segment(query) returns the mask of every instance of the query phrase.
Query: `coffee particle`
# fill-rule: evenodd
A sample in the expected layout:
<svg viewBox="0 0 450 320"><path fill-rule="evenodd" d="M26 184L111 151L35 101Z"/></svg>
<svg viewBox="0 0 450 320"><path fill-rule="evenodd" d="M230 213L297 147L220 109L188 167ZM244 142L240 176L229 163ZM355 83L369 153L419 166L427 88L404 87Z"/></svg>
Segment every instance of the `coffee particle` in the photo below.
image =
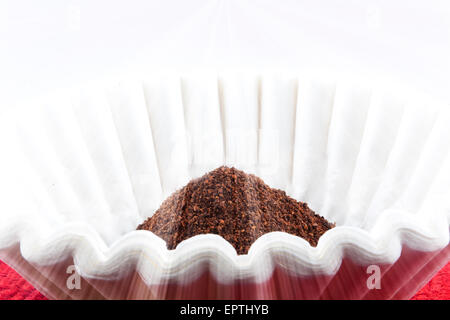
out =
<svg viewBox="0 0 450 320"><path fill-rule="evenodd" d="M311 246L316 246L319 239L323 233L335 226L309 208L306 203L299 202L288 196L284 191L271 188L258 177L233 168L222 166L210 172L199 178L192 180L184 187L177 191L167 198L153 215L137 227L138 230L149 230L165 240L169 249L175 249L180 242L199 234L218 234L231 243L236 250L238 254L246 254L254 241L264 234L275 231L280 231L302 237L309 242Z"/></svg>

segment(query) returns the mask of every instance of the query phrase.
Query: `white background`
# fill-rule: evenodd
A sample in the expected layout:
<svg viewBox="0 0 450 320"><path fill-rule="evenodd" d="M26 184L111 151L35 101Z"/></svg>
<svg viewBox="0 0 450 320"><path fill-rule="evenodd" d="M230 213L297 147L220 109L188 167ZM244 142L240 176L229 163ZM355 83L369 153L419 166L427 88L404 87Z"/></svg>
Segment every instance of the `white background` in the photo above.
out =
<svg viewBox="0 0 450 320"><path fill-rule="evenodd" d="M256 68L277 68L321 70L385 77L432 94L445 102L450 102L450 2L443 0L374 1L340 0L166 0L156 1L132 0L124 1L74 0L70 1L46 0L0 0L0 102L2 107L10 106L14 101L31 98L55 90L79 85L93 79L108 77L135 70L150 71L155 68L224 68L233 67Z"/></svg>

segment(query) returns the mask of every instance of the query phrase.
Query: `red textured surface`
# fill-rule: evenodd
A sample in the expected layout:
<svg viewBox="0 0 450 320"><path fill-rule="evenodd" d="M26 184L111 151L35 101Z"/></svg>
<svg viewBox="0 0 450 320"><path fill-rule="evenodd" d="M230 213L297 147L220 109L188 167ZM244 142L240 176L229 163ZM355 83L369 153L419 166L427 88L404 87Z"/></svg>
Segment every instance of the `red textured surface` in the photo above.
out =
<svg viewBox="0 0 450 320"><path fill-rule="evenodd" d="M24 279L6 264L0 261L0 300L46 300L46 297L43 295ZM450 300L450 263L448 263L441 271L412 298L414 300Z"/></svg>
<svg viewBox="0 0 450 320"><path fill-rule="evenodd" d="M0 300L46 300L46 297L43 295L29 283L11 268L0 260Z"/></svg>
<svg viewBox="0 0 450 320"><path fill-rule="evenodd" d="M450 300L450 262L444 268L440 270L440 272L433 277L418 293L416 293L412 300Z"/></svg>

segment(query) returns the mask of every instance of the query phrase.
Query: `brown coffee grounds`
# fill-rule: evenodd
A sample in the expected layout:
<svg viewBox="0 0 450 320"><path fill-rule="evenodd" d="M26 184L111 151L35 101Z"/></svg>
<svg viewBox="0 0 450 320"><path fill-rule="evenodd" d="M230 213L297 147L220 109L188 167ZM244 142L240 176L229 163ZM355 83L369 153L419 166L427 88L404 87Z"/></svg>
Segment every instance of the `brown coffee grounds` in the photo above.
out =
<svg viewBox="0 0 450 320"><path fill-rule="evenodd" d="M312 246L316 246L318 241L322 234L335 226L322 217L314 213L306 204L298 201L286 195L284 191L270 188L258 177L233 168L222 166L189 183L166 199L154 215L137 227L138 230L147 230L151 231L165 240L169 249L174 249L181 241L200 234L218 234L231 243L239 254L246 254L254 241L264 234L274 231L280 231L299 236L307 240Z"/></svg>

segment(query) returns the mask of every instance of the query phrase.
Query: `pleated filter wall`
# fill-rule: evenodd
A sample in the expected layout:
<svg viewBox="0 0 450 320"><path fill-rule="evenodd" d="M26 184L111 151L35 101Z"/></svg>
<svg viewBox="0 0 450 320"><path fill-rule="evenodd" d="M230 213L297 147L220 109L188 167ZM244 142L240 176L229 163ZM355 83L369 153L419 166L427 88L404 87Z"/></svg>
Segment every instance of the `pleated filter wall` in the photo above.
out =
<svg viewBox="0 0 450 320"><path fill-rule="evenodd" d="M234 74L157 75L88 87L36 101L14 109L2 117L0 141L3 152L0 162L0 257L50 298L101 299L227 298L310 299L407 299L449 259L450 175L450 109L427 97L354 82L304 78L285 74ZM304 239L281 232L266 234L255 242L247 255L237 255L233 247L218 235L200 235L184 241L174 250L167 250L164 240L147 231L135 231L136 226L155 211L166 197L193 178L224 164L256 174L271 186L282 189L338 225L322 236L317 247L311 247ZM373 266L379 271L381 288L372 288L368 282ZM74 269L81 277L80 287L72 288L67 282Z"/></svg>

